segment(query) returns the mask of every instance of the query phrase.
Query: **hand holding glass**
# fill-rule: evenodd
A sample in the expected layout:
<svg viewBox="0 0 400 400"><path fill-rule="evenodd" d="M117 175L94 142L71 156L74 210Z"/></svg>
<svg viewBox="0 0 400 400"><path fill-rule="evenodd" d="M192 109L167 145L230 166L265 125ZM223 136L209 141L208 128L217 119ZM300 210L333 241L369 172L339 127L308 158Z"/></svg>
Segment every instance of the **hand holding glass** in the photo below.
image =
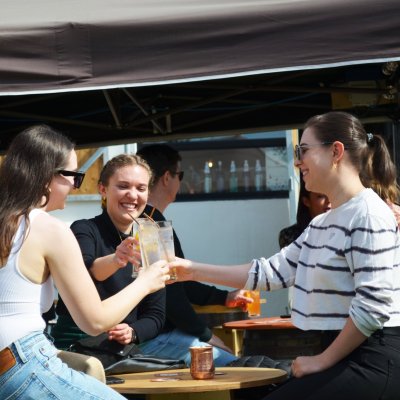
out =
<svg viewBox="0 0 400 400"><path fill-rule="evenodd" d="M253 291L247 291L245 292L245 296L253 299L253 302L248 304L247 306L248 316L251 317L258 317L261 315L260 296L260 292L256 290L251 290Z"/></svg>

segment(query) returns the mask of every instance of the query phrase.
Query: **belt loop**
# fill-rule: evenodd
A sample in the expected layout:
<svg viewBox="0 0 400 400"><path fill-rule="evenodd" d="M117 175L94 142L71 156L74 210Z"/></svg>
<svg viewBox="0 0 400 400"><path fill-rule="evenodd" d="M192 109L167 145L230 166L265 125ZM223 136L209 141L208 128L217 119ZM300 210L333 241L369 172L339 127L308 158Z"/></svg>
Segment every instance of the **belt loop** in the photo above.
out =
<svg viewBox="0 0 400 400"><path fill-rule="evenodd" d="M28 361L27 357L26 357L19 340L18 340L14 342L14 344L15 348L22 362L25 363Z"/></svg>
<svg viewBox="0 0 400 400"><path fill-rule="evenodd" d="M377 337L379 340L379 344L381 345L385 345L384 334L384 333L383 329L378 329L380 330L375 331L373 335Z"/></svg>

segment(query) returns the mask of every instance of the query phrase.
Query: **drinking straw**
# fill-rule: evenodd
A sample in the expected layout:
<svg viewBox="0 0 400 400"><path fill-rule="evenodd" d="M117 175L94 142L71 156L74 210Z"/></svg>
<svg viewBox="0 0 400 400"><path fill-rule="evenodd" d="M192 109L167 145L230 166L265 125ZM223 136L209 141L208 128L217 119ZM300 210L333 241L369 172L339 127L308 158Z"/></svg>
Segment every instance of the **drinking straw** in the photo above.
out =
<svg viewBox="0 0 400 400"><path fill-rule="evenodd" d="M153 219L147 214L143 212L143 215L152 222L156 224L156 221ZM158 225L157 226L158 228Z"/></svg>
<svg viewBox="0 0 400 400"><path fill-rule="evenodd" d="M128 212L128 214L135 223L138 224L139 228L140 227L140 223L139 222L133 215Z"/></svg>

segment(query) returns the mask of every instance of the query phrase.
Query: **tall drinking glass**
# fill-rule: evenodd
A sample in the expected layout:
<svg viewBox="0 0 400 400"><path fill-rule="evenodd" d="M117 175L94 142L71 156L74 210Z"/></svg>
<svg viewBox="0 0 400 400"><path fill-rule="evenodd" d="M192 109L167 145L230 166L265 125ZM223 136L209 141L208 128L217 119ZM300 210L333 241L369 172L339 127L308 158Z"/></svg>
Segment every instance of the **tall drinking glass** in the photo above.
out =
<svg viewBox="0 0 400 400"><path fill-rule="evenodd" d="M166 221L161 221L157 222L159 229L159 234L160 242L162 249L163 258L167 261L175 261L174 237L173 236L172 221L168 220ZM171 280L176 280L176 272L172 270L171 275Z"/></svg>
<svg viewBox="0 0 400 400"><path fill-rule="evenodd" d="M166 257L163 257L161 245L159 237L159 228L157 224L150 220L141 218L138 219L139 223L139 236L140 246L142 261L142 266L145 268L161 259L163 259Z"/></svg>

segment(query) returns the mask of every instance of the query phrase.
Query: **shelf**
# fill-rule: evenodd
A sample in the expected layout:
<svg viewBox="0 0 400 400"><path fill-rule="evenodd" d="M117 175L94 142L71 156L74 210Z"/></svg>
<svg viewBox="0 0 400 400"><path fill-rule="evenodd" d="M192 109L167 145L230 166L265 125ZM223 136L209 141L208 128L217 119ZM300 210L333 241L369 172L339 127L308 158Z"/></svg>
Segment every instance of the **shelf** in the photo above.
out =
<svg viewBox="0 0 400 400"><path fill-rule="evenodd" d="M236 192L232 193L228 192L220 193L209 193L187 194L181 194L177 195L176 202L201 201L221 201L234 200L257 199L289 198L289 190L281 190L279 191L271 191L249 192Z"/></svg>

